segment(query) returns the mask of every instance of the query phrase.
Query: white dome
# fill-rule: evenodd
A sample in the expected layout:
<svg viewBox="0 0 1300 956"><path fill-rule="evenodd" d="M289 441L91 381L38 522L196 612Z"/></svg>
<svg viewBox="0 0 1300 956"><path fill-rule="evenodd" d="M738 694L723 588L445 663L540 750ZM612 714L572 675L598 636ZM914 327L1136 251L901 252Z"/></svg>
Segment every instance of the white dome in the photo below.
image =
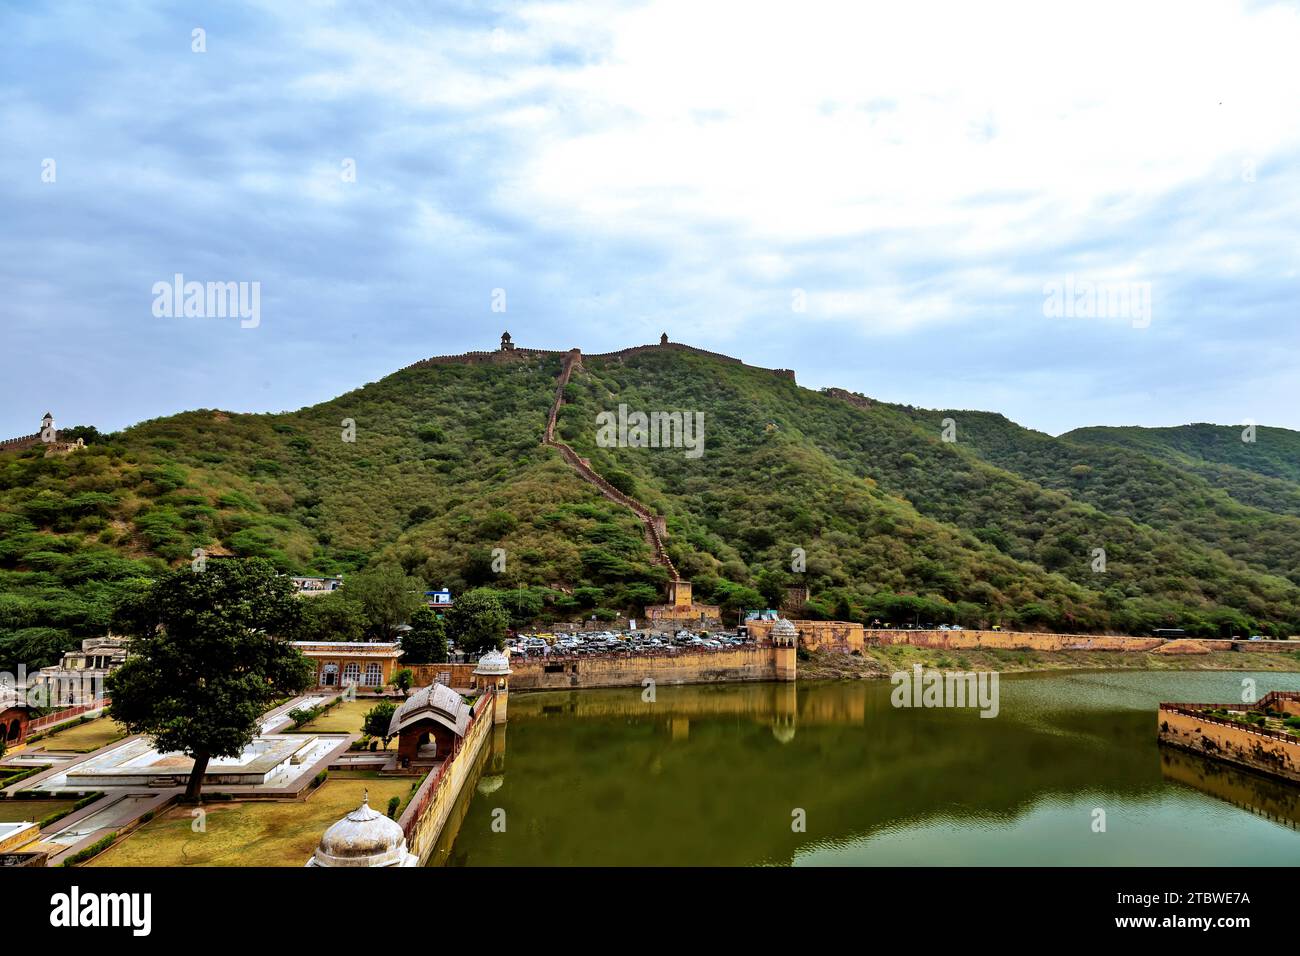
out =
<svg viewBox="0 0 1300 956"><path fill-rule="evenodd" d="M774 624L771 631L771 637L773 641L793 643L797 641L798 633L793 623L789 619L780 618Z"/></svg>
<svg viewBox="0 0 1300 956"><path fill-rule="evenodd" d="M410 865L404 831L399 824L369 806L367 792L360 807L334 824L325 832L309 865L328 867L385 867Z"/></svg>
<svg viewBox="0 0 1300 956"><path fill-rule="evenodd" d="M503 652L493 649L484 654L480 659L473 673L482 676L508 676L511 672L508 659Z"/></svg>

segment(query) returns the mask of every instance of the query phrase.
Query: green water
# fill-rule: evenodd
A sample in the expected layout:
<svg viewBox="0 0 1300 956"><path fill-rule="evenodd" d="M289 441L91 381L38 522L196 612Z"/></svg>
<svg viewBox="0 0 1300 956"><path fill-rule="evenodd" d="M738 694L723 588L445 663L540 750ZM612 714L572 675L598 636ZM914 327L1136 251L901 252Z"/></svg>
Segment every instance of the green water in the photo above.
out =
<svg viewBox="0 0 1300 956"><path fill-rule="evenodd" d="M1259 691L1300 688L1300 674L1092 672L1002 677L998 717L982 719L975 710L893 708L889 682L659 687L655 703L643 702L641 688L511 695L509 724L499 728L447 860L452 865L1297 865L1300 858L1300 790L1157 745L1155 706L1160 700L1229 701L1241 699L1243 676L1256 678ZM1104 811L1105 832L1093 832L1098 810ZM806 822L804 833L792 829L799 810Z"/></svg>

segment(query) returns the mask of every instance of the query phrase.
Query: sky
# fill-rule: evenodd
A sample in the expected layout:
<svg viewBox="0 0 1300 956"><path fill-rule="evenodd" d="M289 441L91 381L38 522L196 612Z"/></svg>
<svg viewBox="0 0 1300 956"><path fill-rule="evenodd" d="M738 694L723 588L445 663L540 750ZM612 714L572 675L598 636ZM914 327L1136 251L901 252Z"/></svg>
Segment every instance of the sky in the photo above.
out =
<svg viewBox="0 0 1300 956"><path fill-rule="evenodd" d="M1294 3L1173 2L987 3L410 3L36 4L0 1L0 438L31 433L48 409L61 425L93 424L105 431L190 408L277 412L323 401L431 355L495 348L504 329L522 346L602 352L669 337L762 366L793 368L805 387L836 386L919 407L988 409L1052 434L1091 424L1300 423L1300 11ZM256 320L166 309L158 288L183 282L241 283L258 294Z"/></svg>

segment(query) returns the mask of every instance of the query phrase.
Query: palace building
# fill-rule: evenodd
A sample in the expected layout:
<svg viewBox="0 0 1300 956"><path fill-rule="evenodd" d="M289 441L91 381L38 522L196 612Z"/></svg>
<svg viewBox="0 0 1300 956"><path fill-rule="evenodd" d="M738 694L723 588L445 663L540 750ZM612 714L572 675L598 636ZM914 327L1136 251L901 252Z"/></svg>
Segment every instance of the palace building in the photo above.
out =
<svg viewBox="0 0 1300 956"><path fill-rule="evenodd" d="M391 681L402 652L398 642L292 642L294 646L313 662L317 668L317 688L339 688L351 685L359 687L382 688Z"/></svg>

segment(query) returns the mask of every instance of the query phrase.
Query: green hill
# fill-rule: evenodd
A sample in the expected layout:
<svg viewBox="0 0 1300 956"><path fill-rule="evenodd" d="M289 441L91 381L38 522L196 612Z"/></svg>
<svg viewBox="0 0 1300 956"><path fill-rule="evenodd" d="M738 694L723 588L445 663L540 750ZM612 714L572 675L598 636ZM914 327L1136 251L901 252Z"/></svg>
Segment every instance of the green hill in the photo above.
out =
<svg viewBox="0 0 1300 956"><path fill-rule="evenodd" d="M1062 629L1140 631L1165 623L1207 634L1300 631L1298 435L1260 428L1259 443L1278 442L1268 462L1254 464L1220 443L1153 437L1145 430L1087 429L1056 440L985 412L935 412L866 402L801 388L790 378L690 349L657 347L583 359L565 390L558 432L597 471L667 519L669 555L700 598L733 609L773 600L787 584L805 583L815 597L810 612L839 617L940 620ZM249 415L200 410L142 423L66 456L44 458L40 449L0 454L0 664L40 666L82 637L103 632L115 597L194 552L262 556L295 573L344 573L387 563L454 590L485 584L507 592L517 621L635 612L659 599L668 572L654 562L635 515L585 481L541 438L563 356L521 352L416 365L325 403L289 413ZM605 448L597 444L596 416L623 404L632 410L703 412L704 453L692 458L681 448ZM942 418L957 422L957 442L941 441ZM795 548L806 553L806 574L790 571ZM1093 571L1094 548L1106 549L1106 572ZM504 549L505 571L493 568L494 548Z"/></svg>

